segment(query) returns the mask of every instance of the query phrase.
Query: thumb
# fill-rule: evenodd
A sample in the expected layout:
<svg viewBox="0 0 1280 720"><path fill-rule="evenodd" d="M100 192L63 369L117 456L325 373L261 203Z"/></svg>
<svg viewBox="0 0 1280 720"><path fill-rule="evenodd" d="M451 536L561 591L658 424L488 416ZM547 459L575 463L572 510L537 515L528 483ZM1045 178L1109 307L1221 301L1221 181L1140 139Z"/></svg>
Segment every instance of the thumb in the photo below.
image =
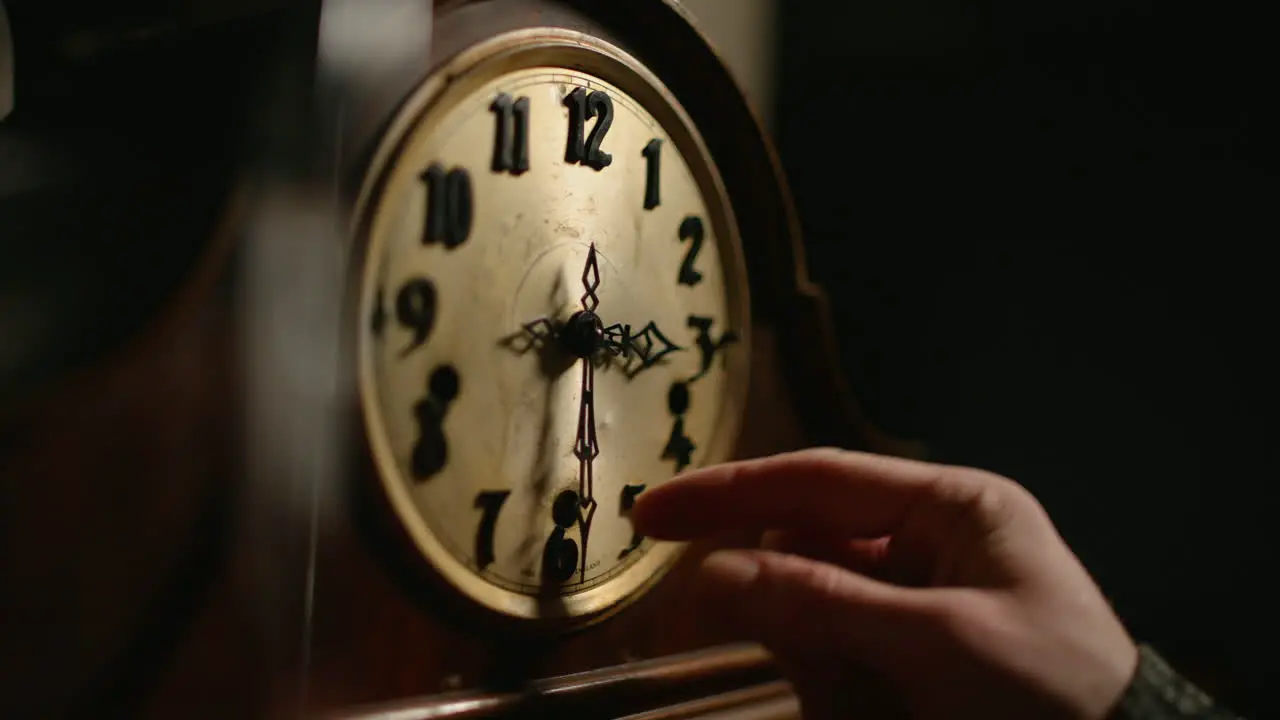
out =
<svg viewBox="0 0 1280 720"><path fill-rule="evenodd" d="M761 550L731 550L714 552L704 560L702 568L706 590L714 608L738 633L763 645L779 656L814 655L841 656L866 668L890 672L910 661L906 654L923 650L940 609L927 590L896 587L855 573L840 567L799 556Z"/></svg>

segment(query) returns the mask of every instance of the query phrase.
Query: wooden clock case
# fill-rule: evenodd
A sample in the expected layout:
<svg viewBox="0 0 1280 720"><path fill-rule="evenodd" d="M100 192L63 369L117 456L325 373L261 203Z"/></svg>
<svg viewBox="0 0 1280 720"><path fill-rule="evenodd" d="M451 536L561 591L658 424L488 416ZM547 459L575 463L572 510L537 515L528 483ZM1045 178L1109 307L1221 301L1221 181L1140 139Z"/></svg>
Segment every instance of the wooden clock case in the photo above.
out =
<svg viewBox="0 0 1280 720"><path fill-rule="evenodd" d="M157 283L156 309L66 371L45 379L3 407L3 500L0 709L7 716L372 716L396 708L398 717L619 716L692 717L723 710L773 717L795 715L795 702L760 649L736 644L698 612L695 570L709 546L694 546L658 586L617 616L574 634L538 637L485 624L431 585L369 493L371 466L356 449L338 471L339 487L319 509L305 470L266 471L253 459L252 413L265 391L276 404L290 399L253 381L245 319L262 312L236 290L252 277L254 224L263 183L243 171L298 150L279 125L307 119L317 8L310 3L248 3L235 22L271 26L254 65L219 81L244 106L243 116L272 116L266 132L238 135L244 164L201 176L201 167L174 165L166 177L133 177L135 190L108 226L157 244L178 237L199 251L190 265L135 262L116 270L116 281L149 283L156 267L175 277ZM364 90L343 134L350 151L333 171L344 207L350 206L382 129L420 80L463 48L505 31L545 25L601 36L637 57L665 82L699 127L719 168L738 219L750 278L754 322L750 399L737 455L748 458L820 443L915 455L916 449L880 435L861 414L841 374L824 297L807 279L798 223L769 142L726 68L683 10L672 0L457 0L436 3L431 54L424 65L387 76ZM174 182L193 188L172 200L186 223L161 222L172 213L147 201ZM177 148L184 134L157 131L144 142ZM82 177L102 180L103 168L84 163ZM269 182L305 186L304 172ZM28 198L9 196L1 221ZM106 42L99 57L131 52ZM716 543L750 545L759 538L738 537ZM145 110L159 111L165 103L139 102ZM137 58L120 65L144 73Z"/></svg>

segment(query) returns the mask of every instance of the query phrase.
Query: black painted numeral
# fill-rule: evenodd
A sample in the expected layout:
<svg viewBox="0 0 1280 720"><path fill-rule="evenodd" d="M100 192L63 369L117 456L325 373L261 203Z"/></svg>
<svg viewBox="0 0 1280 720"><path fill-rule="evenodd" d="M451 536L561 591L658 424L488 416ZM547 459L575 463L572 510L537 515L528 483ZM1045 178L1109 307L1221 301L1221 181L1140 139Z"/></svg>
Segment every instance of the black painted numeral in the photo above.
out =
<svg viewBox="0 0 1280 720"><path fill-rule="evenodd" d="M670 390L668 397L669 410L674 417L673 428L668 442L663 451L662 459L673 460L676 464L676 472L682 471L691 464L692 454L696 447L690 438L684 432L684 416L690 405L690 390L688 384L684 382L674 382Z"/></svg>
<svg viewBox="0 0 1280 720"><path fill-rule="evenodd" d="M677 281L682 285L694 286L701 282L703 275L694 268L697 257L701 250L704 240L704 227L701 218L694 216L688 216L682 223L679 229L679 238L682 243L687 240L691 241L691 245L682 263Z"/></svg>
<svg viewBox="0 0 1280 720"><path fill-rule="evenodd" d="M661 157L663 141L655 138L648 143L642 153L646 160L647 166L644 208L649 211L659 206L661 202L660 192L661 172Z"/></svg>
<svg viewBox="0 0 1280 720"><path fill-rule="evenodd" d="M701 353L701 364L700 371L688 380L693 382L705 376L709 371L717 353L738 341L738 335L731 330L723 333L719 339L713 340L711 336L711 329L714 324L714 319L706 317L694 316L688 316L688 327L698 330L698 336L696 343Z"/></svg>
<svg viewBox="0 0 1280 720"><path fill-rule="evenodd" d="M564 103L569 109L569 129L565 160L571 164L584 164L599 171L611 164L613 156L601 150L601 145L610 129L613 121L613 103L608 94L602 91L594 91L589 94L584 88L578 87L566 97ZM585 123L592 118L598 119L589 137L585 133Z"/></svg>
<svg viewBox="0 0 1280 720"><path fill-rule="evenodd" d="M544 548L543 557L543 577L548 581L561 585L571 579L578 565L579 552L577 542L564 536L579 520L579 495L571 490L565 490L558 495L552 505L552 515L555 526Z"/></svg>
<svg viewBox="0 0 1280 720"><path fill-rule="evenodd" d="M516 176L529 170L529 145L528 140L530 108L530 98L523 96L515 100L509 94L499 94L490 108L495 114L496 135L492 168L494 172L506 172Z"/></svg>
<svg viewBox="0 0 1280 720"><path fill-rule="evenodd" d="M423 482L434 476L444 469L448 459L447 441L444 434L443 423L449 406L456 398L460 389L460 379L457 372L453 367L446 365L436 369L429 379L427 396L414 406L414 415L418 425L419 435L412 449L411 466L414 477Z"/></svg>
<svg viewBox="0 0 1280 720"><path fill-rule="evenodd" d="M426 278L412 278L406 282L397 293L395 303L395 311L397 322L403 327L413 333L411 344L402 351L402 357L421 347L426 342L434 327L437 297L434 285Z"/></svg>
<svg viewBox="0 0 1280 720"><path fill-rule="evenodd" d="M634 507L636 499L647 487L644 485L625 485L622 491L620 508L623 513L627 513ZM621 559L638 549L644 540L644 536L638 532L633 531L633 535L628 546L622 550L618 557Z"/></svg>
<svg viewBox="0 0 1280 720"><path fill-rule="evenodd" d="M473 221L473 201L471 180L468 171L459 167L447 172L438 164L432 164L421 176L427 191L427 209L423 240L424 244L443 243L449 250L458 247L468 239Z"/></svg>
<svg viewBox="0 0 1280 720"><path fill-rule="evenodd" d="M486 491L478 494L474 503L475 507L482 510L482 515L477 532L475 544L475 561L478 568L482 570L495 561L494 546L494 540L499 514L511 491Z"/></svg>

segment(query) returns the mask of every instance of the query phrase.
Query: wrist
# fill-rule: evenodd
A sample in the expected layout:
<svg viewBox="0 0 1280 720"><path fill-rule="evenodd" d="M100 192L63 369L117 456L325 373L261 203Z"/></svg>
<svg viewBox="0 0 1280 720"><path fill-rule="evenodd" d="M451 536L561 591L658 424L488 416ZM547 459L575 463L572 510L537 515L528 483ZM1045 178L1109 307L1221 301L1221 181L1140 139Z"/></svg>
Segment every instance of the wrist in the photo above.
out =
<svg viewBox="0 0 1280 720"><path fill-rule="evenodd" d="M1146 720L1152 718L1175 720L1187 719L1206 720L1236 720L1237 716L1219 705L1199 688L1175 671L1149 646L1141 645L1138 649L1139 655L1136 669L1127 687L1108 716L1108 720Z"/></svg>

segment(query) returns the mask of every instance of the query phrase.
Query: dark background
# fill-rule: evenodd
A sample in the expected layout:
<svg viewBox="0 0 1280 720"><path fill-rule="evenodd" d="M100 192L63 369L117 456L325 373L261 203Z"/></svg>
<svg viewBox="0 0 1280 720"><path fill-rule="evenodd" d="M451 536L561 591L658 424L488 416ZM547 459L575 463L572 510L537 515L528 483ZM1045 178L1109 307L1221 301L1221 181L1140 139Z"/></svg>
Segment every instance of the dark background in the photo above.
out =
<svg viewBox="0 0 1280 720"><path fill-rule="evenodd" d="M1261 147L1276 126L1263 118L1263 104L1276 93L1274 42L1259 9L1226 3L1049 2L1021 3L927 0L863 3L787 0L779 4L782 41L776 136L807 234L811 272L832 296L846 365L862 402L886 431L925 440L936 460L984 467L1018 479L1039 496L1134 632L1241 711L1264 717L1280 713L1280 702L1264 693L1275 660L1274 490L1277 463L1270 406L1274 395L1273 244L1277 238L1275 165Z"/></svg>
<svg viewBox="0 0 1280 720"><path fill-rule="evenodd" d="M1272 283L1277 229L1277 167L1265 149L1277 124L1262 111L1277 91L1274 27L1261 9L1234 2L1183 4L1093 0L1003 3L968 0L896 0L886 3L779 0L781 39L777 140L808 235L811 271L832 296L847 370L869 412L887 431L926 441L936 460L984 467L1019 479L1039 496L1134 632L1232 705L1255 718L1280 715L1280 703L1265 687L1276 669L1274 520L1277 461L1270 408L1275 398ZM91 269L112 268L146 252L166 268L193 263L194 248L145 244L118 218L137 177L165 184L173 147L189 148L188 131L205 139L200 161L214 166L229 139L218 132L220 95L206 95L198 78L160 93L143 80L121 88L122 67L102 65L57 97L41 86L20 88L27 109L45 99L75 124L90 112L111 126L121 107L155 111L156 124L185 133L145 154L133 135L160 132L154 125L129 126L125 137L87 133L45 144L45 122L21 109L6 123L3 149L18 148L48 167L120 169L106 185L87 173L78 191L100 199L56 220L60 233L93 248ZM9 260L0 278L58 293L49 278L66 247L29 243L23 233L67 205L60 177L47 186L6 187L0 206ZM83 295L129 307L106 325L77 325L77 340L101 342L172 289L114 282ZM51 3L8 3L15 22L64 11ZM234 64L209 68L230 84L257 71L247 52ZM159 39L202 57L224 37ZM169 184L169 194L197 193L198 187ZM125 71L150 61L125 55ZM49 64L27 53L25 68ZM148 274L177 281L178 272Z"/></svg>

